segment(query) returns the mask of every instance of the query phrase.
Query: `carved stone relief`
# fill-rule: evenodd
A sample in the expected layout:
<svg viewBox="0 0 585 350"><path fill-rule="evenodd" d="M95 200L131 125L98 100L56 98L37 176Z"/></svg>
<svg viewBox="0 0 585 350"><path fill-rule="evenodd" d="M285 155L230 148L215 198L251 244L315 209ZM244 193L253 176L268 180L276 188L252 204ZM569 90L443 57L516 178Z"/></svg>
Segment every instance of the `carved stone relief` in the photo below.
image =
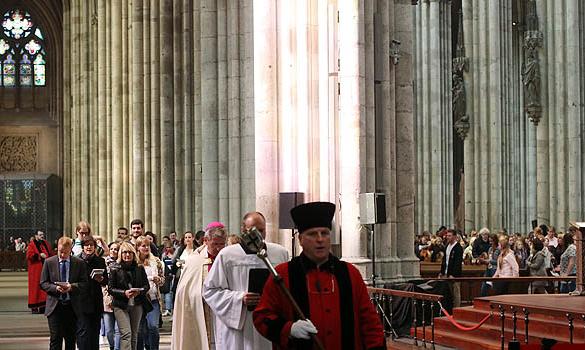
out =
<svg viewBox="0 0 585 350"><path fill-rule="evenodd" d="M464 74L468 69L468 59L465 55L465 50L463 36L463 14L460 9L458 16L459 22L459 27L456 51L456 57L452 59L452 110L454 123L454 127L457 133L462 140L466 139L470 126L469 117L466 113L467 107L466 91Z"/></svg>
<svg viewBox="0 0 585 350"><path fill-rule="evenodd" d="M36 171L37 165L37 160L38 152L37 147L38 143L37 136L25 135L0 135L0 172L32 172Z"/></svg>
<svg viewBox="0 0 585 350"><path fill-rule="evenodd" d="M527 5L526 23L528 24L524 33L524 41L523 45L524 51L524 60L522 70L522 80L524 88L524 108L530 120L537 126L542 116L541 93L541 79L539 55L538 50L542 47L543 41L543 35L538 26L538 17L536 11L536 1L530 0Z"/></svg>

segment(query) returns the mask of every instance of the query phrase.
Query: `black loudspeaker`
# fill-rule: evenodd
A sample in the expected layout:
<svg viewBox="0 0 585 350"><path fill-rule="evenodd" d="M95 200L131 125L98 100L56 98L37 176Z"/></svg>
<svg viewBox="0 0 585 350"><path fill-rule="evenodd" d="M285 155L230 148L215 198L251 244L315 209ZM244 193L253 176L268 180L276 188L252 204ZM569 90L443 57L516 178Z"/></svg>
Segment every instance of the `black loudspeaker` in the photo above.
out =
<svg viewBox="0 0 585 350"><path fill-rule="evenodd" d="M294 229L295 225L290 214L290 210L296 206L304 203L304 193L298 192L280 192L279 195L279 229Z"/></svg>
<svg viewBox="0 0 585 350"><path fill-rule="evenodd" d="M360 223L365 225L366 224L375 224L386 223L386 212L385 193L363 193L359 195L360 213Z"/></svg>

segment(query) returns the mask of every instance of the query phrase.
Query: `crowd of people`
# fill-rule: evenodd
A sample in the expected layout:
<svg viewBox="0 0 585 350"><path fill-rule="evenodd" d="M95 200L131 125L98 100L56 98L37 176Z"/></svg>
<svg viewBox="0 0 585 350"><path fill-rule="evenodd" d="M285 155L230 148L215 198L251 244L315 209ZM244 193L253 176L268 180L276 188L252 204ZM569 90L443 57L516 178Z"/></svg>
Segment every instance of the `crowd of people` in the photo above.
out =
<svg viewBox="0 0 585 350"><path fill-rule="evenodd" d="M100 333L105 333L111 350L159 349L161 316L172 316L171 349L271 349L273 345L285 348L311 348L313 343L320 343L328 349L374 349L385 349L382 325L370 300L360 273L353 265L341 261L331 254L330 230L335 207L332 203L316 202L300 205L290 212L298 230L302 253L290 261L287 249L275 243L262 242L268 259L275 267L307 318L296 313L285 295L270 277L265 263L240 240L242 232L257 232L266 239L266 220L260 212L251 212L244 215L240 234L230 234L221 222L211 222L201 231L184 233L180 240L175 232L163 237L162 244L157 245L157 236L145 230L143 222L138 218L130 223L130 230L120 226L114 240L108 243L93 231L89 222L82 221L77 225L74 239L64 236L58 239L55 254L39 230L29 245L29 308L46 315L50 333L50 349L81 349L98 349Z"/></svg>
<svg viewBox="0 0 585 350"><path fill-rule="evenodd" d="M0 251L10 251L25 252L27 247L27 243L20 237L16 237L10 236L8 240L4 241L3 239L0 239ZM29 240L29 243L32 239L32 236Z"/></svg>
<svg viewBox="0 0 585 350"><path fill-rule="evenodd" d="M493 234L488 228L483 228L478 231L472 231L467 234L442 227L433 235L426 231L416 236L415 243L415 253L421 261L436 262L442 262L443 266L453 263L460 265L470 264L485 265L485 277L491 277L546 276L576 276L576 247L574 243L574 238L577 231L576 227L570 226L565 233L556 231L555 227L540 225L525 235L519 233L509 234L504 228ZM484 282L481 287L481 295L486 296L492 288L494 294L506 294L508 290L508 282ZM544 293L551 292L556 285L541 281L532 283L532 293ZM561 281L557 287L559 292L565 293L575 290L575 281ZM461 247L460 257L449 249L451 236L456 236L456 244ZM441 269L442 274L461 277L461 269L454 274L447 274Z"/></svg>

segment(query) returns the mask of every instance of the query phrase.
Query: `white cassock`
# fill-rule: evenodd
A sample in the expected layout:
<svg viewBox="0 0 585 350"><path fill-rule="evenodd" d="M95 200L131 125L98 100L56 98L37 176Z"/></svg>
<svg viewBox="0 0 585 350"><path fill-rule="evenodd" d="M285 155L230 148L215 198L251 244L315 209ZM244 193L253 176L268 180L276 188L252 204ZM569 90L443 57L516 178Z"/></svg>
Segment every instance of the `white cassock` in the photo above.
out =
<svg viewBox="0 0 585 350"><path fill-rule="evenodd" d="M204 315L204 309L202 295L203 269L207 269L206 263L209 259L197 254L192 254L187 257L184 265L179 283L176 290L173 318L171 344L171 350L209 350L208 337Z"/></svg>
<svg viewBox="0 0 585 350"><path fill-rule="evenodd" d="M249 271L254 268L266 268L264 262L254 254L246 254L240 244L235 244L222 249L216 258L208 275L204 282L203 293L204 298L216 317L215 328L216 332L215 337L217 350L253 350L272 349L271 342L258 333L253 324L252 311L248 311L243 302L243 297L248 292ZM288 253L284 247L276 244L267 242L267 256L274 266L289 260Z"/></svg>

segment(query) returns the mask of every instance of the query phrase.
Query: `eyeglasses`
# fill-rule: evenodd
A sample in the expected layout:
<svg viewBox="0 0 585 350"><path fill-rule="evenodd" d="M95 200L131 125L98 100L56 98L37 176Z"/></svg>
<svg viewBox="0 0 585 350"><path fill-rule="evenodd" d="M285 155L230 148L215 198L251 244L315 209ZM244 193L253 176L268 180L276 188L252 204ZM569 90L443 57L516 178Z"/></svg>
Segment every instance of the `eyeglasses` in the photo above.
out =
<svg viewBox="0 0 585 350"><path fill-rule="evenodd" d="M79 235L80 234L86 235L90 233L87 231L78 231Z"/></svg>
<svg viewBox="0 0 585 350"><path fill-rule="evenodd" d="M131 251L122 251L121 254L133 254L133 252Z"/></svg>

